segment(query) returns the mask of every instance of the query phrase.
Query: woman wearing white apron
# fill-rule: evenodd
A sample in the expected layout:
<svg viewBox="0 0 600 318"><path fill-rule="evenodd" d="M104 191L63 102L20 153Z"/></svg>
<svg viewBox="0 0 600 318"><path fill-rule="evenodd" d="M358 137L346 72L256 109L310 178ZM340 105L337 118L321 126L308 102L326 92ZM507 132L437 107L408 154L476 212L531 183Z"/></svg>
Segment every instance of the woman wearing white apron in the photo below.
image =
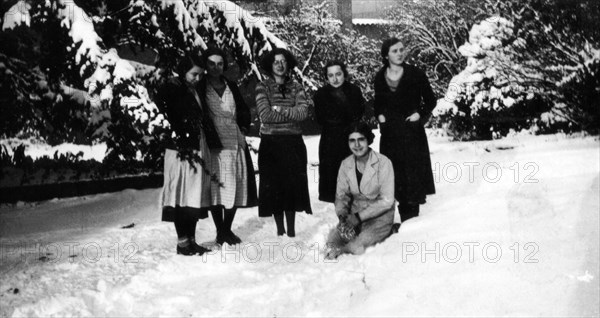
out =
<svg viewBox="0 0 600 318"><path fill-rule="evenodd" d="M216 243L220 244L227 243L231 245L241 243L241 239L230 230L238 207L256 206L257 202L256 187L253 166L244 135L250 126L250 113L235 83L225 78L223 73L227 66L225 53L217 48L209 48L203 55L203 60L207 68L207 77L200 82L201 98L206 105L223 147L219 149L211 150L212 163L211 168L219 181L219 185L213 182L211 189L211 212L217 231Z"/></svg>

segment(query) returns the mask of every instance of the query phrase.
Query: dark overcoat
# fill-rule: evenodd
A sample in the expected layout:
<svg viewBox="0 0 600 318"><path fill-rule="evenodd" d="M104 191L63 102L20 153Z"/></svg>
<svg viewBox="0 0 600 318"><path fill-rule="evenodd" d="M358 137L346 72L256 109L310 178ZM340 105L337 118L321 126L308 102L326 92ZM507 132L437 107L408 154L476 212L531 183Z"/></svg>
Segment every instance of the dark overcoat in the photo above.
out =
<svg viewBox="0 0 600 318"><path fill-rule="evenodd" d="M165 148L176 150L181 158L170 161L166 154L170 153L165 151L165 170L163 190L163 203L162 220L172 222L176 220L176 214L183 213L188 216L194 216L203 219L208 217L207 209L201 208L201 203L197 202L197 206L179 206L180 201L191 203L198 195L202 196L205 190L205 184L209 184L209 180L204 173L199 173L188 171L184 178L176 181L172 178L180 178L180 175L167 173L169 172L187 170L188 164L183 159L192 160L186 156L199 151L203 152L209 149L202 149L201 136L205 136L206 144L210 149L221 149L222 145L214 125L206 109L200 101L198 87L188 85L178 78L171 78L160 88L155 99L156 104L159 109L166 117L176 137L166 143ZM165 202L165 190L179 197L187 197L191 200L178 200ZM195 182L187 182L183 179L198 178ZM209 187L206 195L211 193ZM186 188L180 185L186 183ZM191 196L188 191L194 192ZM200 197L200 201L205 199Z"/></svg>
<svg viewBox="0 0 600 318"><path fill-rule="evenodd" d="M395 174L395 194L397 201L424 204L426 195L435 193L435 189L428 143L424 126L436 104L436 99L425 73L412 65L403 64L404 73L399 82L396 91L392 92L387 83L385 77L386 67L382 68L376 75L374 80L375 94L374 112L375 116L384 115L386 119L385 123L380 125L381 131L380 152L389 158L393 163ZM417 111L422 119L416 122L410 122L405 119Z"/></svg>
<svg viewBox="0 0 600 318"><path fill-rule="evenodd" d="M315 107L315 114L316 120L322 127L321 137L319 147L319 200L333 203L335 201L336 181L339 168L342 161L351 154L348 144L347 130L353 121L357 121L363 116L365 108L363 95L359 87L346 81L341 87L344 98L342 99L333 93L335 88L330 85L326 85L318 90L313 98Z"/></svg>
<svg viewBox="0 0 600 318"><path fill-rule="evenodd" d="M236 107L236 121L241 132L245 135L249 130L251 122L251 115L249 107L245 102L236 84L223 76L222 78L226 83L233 95ZM257 188L253 163L248 146L246 146L244 150L248 174L247 178L248 190L248 198L246 207L258 206ZM206 101L207 83L206 76L199 82L200 92L200 98L203 105L208 105Z"/></svg>
<svg viewBox="0 0 600 318"><path fill-rule="evenodd" d="M178 78L172 78L165 83L159 91L156 100L156 104L160 111L166 115L172 130L176 133L177 137L174 143L166 146L175 150L200 150L200 135L204 134L208 145L210 149L218 149L222 147L219 137L214 125L207 112L199 102L191 90L191 88Z"/></svg>

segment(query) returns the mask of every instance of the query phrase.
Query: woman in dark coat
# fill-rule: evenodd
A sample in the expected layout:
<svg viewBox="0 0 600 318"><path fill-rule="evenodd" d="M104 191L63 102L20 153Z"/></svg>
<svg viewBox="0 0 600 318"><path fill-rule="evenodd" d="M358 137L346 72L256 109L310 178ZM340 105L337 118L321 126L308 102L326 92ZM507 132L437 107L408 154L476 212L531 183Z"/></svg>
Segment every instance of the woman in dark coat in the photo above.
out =
<svg viewBox="0 0 600 318"><path fill-rule="evenodd" d="M202 60L207 69L207 75L200 82L200 96L202 103L208 111L218 133L223 147L219 149L211 150L212 165L211 170L219 180L220 184L213 184L211 188L211 212L217 231L216 243L220 244L227 243L231 245L241 243L241 239L232 232L231 228L238 207L251 207L257 205L256 185L253 165L245 138L245 134L249 129L251 118L249 109L242 97L236 84L226 78L223 74L227 67L226 56L223 50L216 48L210 48L204 52Z"/></svg>
<svg viewBox="0 0 600 318"><path fill-rule="evenodd" d="M197 244L195 240L195 234L197 221L208 216L205 208L211 205L210 194L211 179L210 164L210 149L218 149L222 146L214 126L200 100L197 85L204 72L203 64L197 58L185 57L177 67L178 77L172 78L159 90L157 98L157 106L166 116L176 137L166 148L164 162L164 180L161 198L163 207L162 220L174 223L178 238L177 249L177 254L189 255L202 254L207 250Z"/></svg>
<svg viewBox="0 0 600 318"><path fill-rule="evenodd" d="M374 113L380 124L381 133L380 152L388 157L392 161L395 173L395 196L399 203L399 210L402 222L419 215L419 205L425 203L426 195L435 194L435 189L428 144L424 128L425 123L436 105L436 99L425 73L414 66L406 64L405 60L408 50L398 38L392 38L385 41L382 46L381 53L385 65L376 75L374 80L375 92Z"/></svg>
<svg viewBox="0 0 600 318"><path fill-rule="evenodd" d="M319 200L333 203L335 199L336 183L338 171L342 160L349 156L351 152L346 144L347 140L346 132L351 123L357 121L364 115L364 99L360 88L348 81L348 74L345 63L338 61L331 61L325 66L324 71L328 84L317 91L314 98L316 120L322 127L321 137L319 147Z"/></svg>
<svg viewBox="0 0 600 318"><path fill-rule="evenodd" d="M285 235L284 218L285 214L288 237L295 237L295 213L300 210L312 215L308 190L307 165L307 151L303 140L300 122L308 118L308 104L303 87L290 76L290 71L298 64L293 56L288 50L277 48L268 53L262 61L262 67L270 76L256 86L256 101L258 113L261 124L260 130L261 138L258 161L260 174L259 197L259 217L274 217L277 228L277 235Z"/></svg>

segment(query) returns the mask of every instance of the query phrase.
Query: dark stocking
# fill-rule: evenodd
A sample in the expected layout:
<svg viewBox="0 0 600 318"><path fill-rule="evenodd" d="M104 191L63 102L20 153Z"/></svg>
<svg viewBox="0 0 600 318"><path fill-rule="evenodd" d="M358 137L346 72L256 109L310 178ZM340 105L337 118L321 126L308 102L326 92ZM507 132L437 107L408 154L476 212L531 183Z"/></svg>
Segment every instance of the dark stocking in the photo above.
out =
<svg viewBox="0 0 600 318"><path fill-rule="evenodd" d="M238 244L242 242L240 238L235 235L231 230L232 224L236 214L236 208L229 209L225 209L222 207L218 207L211 209L211 211L217 232L216 242L219 244L227 243L231 245Z"/></svg>
<svg viewBox="0 0 600 318"><path fill-rule="evenodd" d="M281 236L287 232L285 232L284 221L284 214L281 212L273 215L274 217L277 229L277 235L280 236Z"/></svg>
<svg viewBox="0 0 600 318"><path fill-rule="evenodd" d="M232 231L231 230L232 224L236 214L236 208L231 208L233 209L224 209L224 218L222 226L222 230L228 232Z"/></svg>
<svg viewBox="0 0 600 318"><path fill-rule="evenodd" d="M224 210L220 207L213 207L215 208L211 208L211 214L217 231L217 235L220 232L223 225L224 220L223 219L223 214L222 210Z"/></svg>
<svg viewBox="0 0 600 318"><path fill-rule="evenodd" d="M197 218L189 214L185 209L180 207L176 207L174 223L178 238L178 246L183 247L188 247L190 243L194 244L195 240L195 234L197 222ZM184 252L185 255L189 252Z"/></svg>
<svg viewBox="0 0 600 318"><path fill-rule="evenodd" d="M182 207L176 207L175 221L174 223L177 235L179 239L188 238L195 238L196 225L197 225L198 220L195 216L190 215Z"/></svg>
<svg viewBox="0 0 600 318"><path fill-rule="evenodd" d="M198 221L198 219L191 217L188 218L190 219L186 222L188 223L186 231L187 236L194 241L195 241L196 226Z"/></svg>
<svg viewBox="0 0 600 318"><path fill-rule="evenodd" d="M290 237L295 237L295 211L285 211L285 215L287 227L287 235Z"/></svg>
<svg viewBox="0 0 600 318"><path fill-rule="evenodd" d="M187 238L188 228L187 220L186 219L181 208L176 206L175 211L175 217L174 224L176 231L178 239L182 239Z"/></svg>

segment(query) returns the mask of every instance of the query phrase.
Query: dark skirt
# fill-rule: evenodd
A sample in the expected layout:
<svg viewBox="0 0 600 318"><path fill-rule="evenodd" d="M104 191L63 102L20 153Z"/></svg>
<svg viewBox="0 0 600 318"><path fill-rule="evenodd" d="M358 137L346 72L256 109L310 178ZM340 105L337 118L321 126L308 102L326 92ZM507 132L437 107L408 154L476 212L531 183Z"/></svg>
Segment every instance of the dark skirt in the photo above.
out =
<svg viewBox="0 0 600 318"><path fill-rule="evenodd" d="M382 130L380 146L380 152L386 156L392 161L395 175L395 198L400 202L407 202L413 204L421 204L425 203L426 195L435 194L435 188L430 155L426 133L422 123L418 122L413 123L401 120L399 121L391 121L383 126Z"/></svg>
<svg viewBox="0 0 600 318"><path fill-rule="evenodd" d="M246 146L244 151L246 160L248 177L247 175L248 181L247 180L248 191L247 202L244 208L249 207L254 207L258 205L256 178L253 162L250 153L248 146Z"/></svg>
<svg viewBox="0 0 600 318"><path fill-rule="evenodd" d="M170 206L164 206L162 209L162 221L169 222L175 222L176 216L177 214L182 213L189 218L198 219L204 219L208 218L208 209L206 208L181 207L179 206L174 207Z"/></svg>
<svg viewBox="0 0 600 318"><path fill-rule="evenodd" d="M262 135L260 145L258 159L260 181L259 186L259 216L267 217L287 211L303 211L312 215L308 188L307 167L307 155L306 148L301 135Z"/></svg>
<svg viewBox="0 0 600 318"><path fill-rule="evenodd" d="M337 177L341 162L351 154L348 143L347 129L344 125L339 127L332 127L324 128L321 137L319 147L319 200L332 203L335 202L335 196L337 181Z"/></svg>

